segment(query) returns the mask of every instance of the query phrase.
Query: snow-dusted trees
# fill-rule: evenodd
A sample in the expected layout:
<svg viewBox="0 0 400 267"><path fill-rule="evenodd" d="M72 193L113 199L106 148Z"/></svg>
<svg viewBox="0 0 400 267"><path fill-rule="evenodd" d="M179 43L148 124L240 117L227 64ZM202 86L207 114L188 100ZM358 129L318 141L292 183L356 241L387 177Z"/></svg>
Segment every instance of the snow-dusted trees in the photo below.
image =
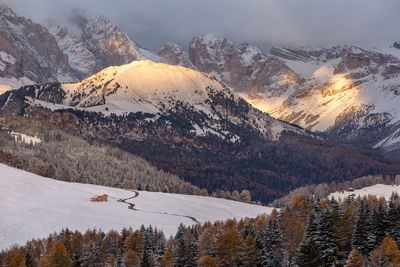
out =
<svg viewBox="0 0 400 267"><path fill-rule="evenodd" d="M368 238L371 230L370 227L371 227L369 219L370 208L367 202L363 200L361 200L360 206L358 212L356 224L355 229L353 235L352 244L353 248L356 248L363 256L367 256L368 255L370 251L369 243L369 238Z"/></svg>
<svg viewBox="0 0 400 267"><path fill-rule="evenodd" d="M400 209L400 200L394 197L388 204L384 199L373 197L361 199L348 199L339 203L333 200L311 201L299 196L288 208L252 219L243 219L239 221L232 219L222 222L198 224L193 226L179 225L175 236L166 240L163 233L154 227L142 227L137 230L125 229L120 232L112 231L106 233L96 230L89 230L83 234L66 230L50 236L46 239L30 241L25 246L14 248L0 253L0 266L36 266L43 267L56 266L60 262L65 265L80 266L160 266L164 267L179 266L309 266L346 266L350 267L379 266L400 266L400 252L394 238L386 233L394 231L384 227L380 223L387 223L392 228L398 221L393 222L388 218L397 218L396 212ZM368 242L360 242L361 238L365 238ZM362 254L357 248L367 251Z"/></svg>
<svg viewBox="0 0 400 267"><path fill-rule="evenodd" d="M306 267L318 267L325 266L325 264L321 257L320 249L316 242L311 238L306 238L301 244L295 259L295 263L299 266Z"/></svg>
<svg viewBox="0 0 400 267"><path fill-rule="evenodd" d="M283 241L283 237L279 222L279 217L275 217L268 222L268 226L265 232L264 230L263 246L261 252L261 262L262 266L284 266L284 249L282 241Z"/></svg>
<svg viewBox="0 0 400 267"><path fill-rule="evenodd" d="M24 169L42 176L68 181L97 184L130 189L139 189L153 191L206 195L206 191L202 191L197 187L183 181L176 176L158 169L143 159L114 147L98 143L90 143L48 124L30 119L21 118L20 120L14 119L8 122L7 126L8 130L0 130L0 162ZM35 145L26 144L22 142L15 142L9 134L10 129L40 138L42 142Z"/></svg>

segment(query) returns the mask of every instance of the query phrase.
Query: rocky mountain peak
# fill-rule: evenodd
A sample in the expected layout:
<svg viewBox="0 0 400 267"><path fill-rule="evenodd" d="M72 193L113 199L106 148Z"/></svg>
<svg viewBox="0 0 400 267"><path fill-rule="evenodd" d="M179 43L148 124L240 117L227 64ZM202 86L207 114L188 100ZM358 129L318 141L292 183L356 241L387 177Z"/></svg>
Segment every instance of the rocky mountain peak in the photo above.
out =
<svg viewBox="0 0 400 267"><path fill-rule="evenodd" d="M0 13L2 18L7 19L13 18L17 18L17 16L15 12L10 8L6 5L4 4L0 4Z"/></svg>
<svg viewBox="0 0 400 267"><path fill-rule="evenodd" d="M160 49L154 52L162 58L163 62L164 62L171 65L177 65L182 66L193 69L197 68L193 65L188 56L182 48L178 45L174 43L168 42Z"/></svg>
<svg viewBox="0 0 400 267"><path fill-rule="evenodd" d="M110 20L103 16L97 16L95 19L87 20L87 23L81 24L82 36L81 38L84 43L86 48L94 54L99 64L103 67L126 64L132 61L144 59L144 57L136 43L126 34L120 30L117 26L111 23Z"/></svg>
<svg viewBox="0 0 400 267"><path fill-rule="evenodd" d="M50 28L50 32L56 37L61 38L61 39L66 37L68 34L68 30L66 26L64 25L60 25L60 24Z"/></svg>
<svg viewBox="0 0 400 267"><path fill-rule="evenodd" d="M73 71L76 78L81 79L89 76L102 68L97 62L96 58L93 53L88 50L85 46L83 42L80 38L73 37L69 35L68 29L63 25L57 25L49 29L57 41L60 48L68 57L70 66Z"/></svg>
<svg viewBox="0 0 400 267"><path fill-rule="evenodd" d="M211 73L239 92L251 92L254 94L264 94L267 88L273 88L274 94L282 94L291 88L293 84L300 82L301 78L284 64L282 60L271 56L267 56L262 53L260 49L247 43L237 44L223 38L218 38L210 34L205 36L193 38L189 46L189 56L195 67L201 71Z"/></svg>
<svg viewBox="0 0 400 267"><path fill-rule="evenodd" d="M0 26L0 34L1 38L0 47L0 69L3 84L12 83L15 85L28 82L41 82L58 81L65 82L74 80L74 77L69 66L67 57L59 48L55 39L48 31L45 27L30 20L23 17L19 17L10 9L2 4L0 11L1 15Z"/></svg>

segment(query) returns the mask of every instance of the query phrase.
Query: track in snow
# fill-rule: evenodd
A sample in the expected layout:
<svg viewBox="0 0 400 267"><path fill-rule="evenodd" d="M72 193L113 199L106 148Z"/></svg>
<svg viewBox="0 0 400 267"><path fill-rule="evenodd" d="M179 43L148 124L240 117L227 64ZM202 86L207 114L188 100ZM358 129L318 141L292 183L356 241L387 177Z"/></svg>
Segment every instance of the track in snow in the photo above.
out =
<svg viewBox="0 0 400 267"><path fill-rule="evenodd" d="M137 209L135 208L135 204L130 202L127 202L127 200L133 199L139 196L139 192L138 192L134 190L132 191L136 194L133 196L128 198L122 199L118 199L118 202L121 202L129 205L128 208L129 209L136 211L142 211L157 214L168 215L172 216L176 216L190 219L191 220L196 223L200 223L199 222L195 217L183 215L177 214L172 214L165 212L164 213L160 212L152 211L148 211Z"/></svg>

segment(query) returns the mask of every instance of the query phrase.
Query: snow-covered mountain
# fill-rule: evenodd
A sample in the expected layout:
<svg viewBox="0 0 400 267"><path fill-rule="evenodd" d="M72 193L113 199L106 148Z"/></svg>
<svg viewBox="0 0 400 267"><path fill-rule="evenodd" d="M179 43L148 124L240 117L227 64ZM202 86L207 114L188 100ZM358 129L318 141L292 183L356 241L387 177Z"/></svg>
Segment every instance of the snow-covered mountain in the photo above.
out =
<svg viewBox="0 0 400 267"><path fill-rule="evenodd" d="M203 72L215 74L214 75L219 79L238 92L254 95L267 91L273 96L285 94L294 90L294 87L302 81L301 77L284 64L284 61L275 57L265 56L258 48L247 43L241 44L236 44L226 39L218 38L211 34L208 34L202 37L196 37L191 40L189 47L189 56L195 67Z"/></svg>
<svg viewBox="0 0 400 267"><path fill-rule="evenodd" d="M195 69L184 50L174 43L166 43L161 49L154 51L142 48L130 37L104 16L98 16L92 19L81 17L77 24L80 33L75 36L71 34L65 25L57 25L47 28L28 19L18 16L7 6L1 5L0 9L1 19L1 30L2 41L0 45L0 94L8 90L18 88L24 85L39 83L46 83L54 81L63 82L77 81L86 78L107 67L124 65L136 60L148 59L157 62L163 62L168 64L184 66Z"/></svg>
<svg viewBox="0 0 400 267"><path fill-rule="evenodd" d="M306 128L325 132L330 139L338 142L381 149L385 153L395 153L400 147L400 53L393 47L384 48L366 49L354 46L338 46L327 48L300 48L296 49L282 48L274 48L271 52L284 60L286 65L304 77L307 81L298 86L295 92L282 101L277 109L270 109L266 98L265 105L252 102L261 109L268 112L273 116L302 126Z"/></svg>
<svg viewBox="0 0 400 267"><path fill-rule="evenodd" d="M98 16L93 19L82 18L79 24L79 28L81 32L80 36L76 37L71 36L65 26L59 25L52 27L50 31L55 37L61 50L68 56L71 67L75 72L78 79L85 78L109 66L117 66L129 63L135 60L143 60L145 57L136 43L125 33L120 30L116 25L112 24L110 20L103 16Z"/></svg>
<svg viewBox="0 0 400 267"><path fill-rule="evenodd" d="M188 68L149 61L135 61L129 64L116 67L110 67L77 83L64 84L56 83L28 86L0 95L0 116L18 115L40 119L74 133L91 142L96 140L117 146L131 153L144 157L159 168L177 175L185 180L212 192L218 190L231 191L248 189L255 199L267 202L299 186L311 183L330 182L337 179L348 180L365 175L378 173L391 174L398 172L398 166L373 152L333 145L297 126L275 119L252 106L211 75L199 72ZM353 164L355 160L364 164Z"/></svg>
<svg viewBox="0 0 400 267"><path fill-rule="evenodd" d="M66 82L74 80L74 77L68 63L68 57L60 50L54 37L49 33L45 27L30 20L16 15L11 9L4 5L0 5L0 34L1 38L0 45L0 82L1 86L0 90L3 90L31 83L37 83L55 81Z"/></svg>
<svg viewBox="0 0 400 267"><path fill-rule="evenodd" d="M56 102L55 106L45 102L33 102L51 108L63 108L74 107L94 111L98 111L108 114L113 113L119 115L138 112L149 113L157 115L175 112L185 111L202 116L201 120L192 119L191 124L194 133L204 136L210 133L235 141L239 138L235 133L226 129L224 120L228 120L242 127L247 126L271 140L277 139L282 131L302 132L302 130L280 121L276 120L252 107L241 98L236 96L222 83L213 76L180 66L176 66L145 60L147 61L133 61L132 63L116 67L110 67L77 83L59 85L57 89L57 100L37 97L41 100ZM39 96L54 86L54 84L37 87L35 96ZM229 105L230 111L226 111L223 107L226 101Z"/></svg>
<svg viewBox="0 0 400 267"><path fill-rule="evenodd" d="M394 45L381 48L366 49L354 46L314 47L272 47L270 55L264 56L260 50L248 44L236 44L225 39L217 38L211 35L195 38L190 42L189 56L197 69L214 74L246 99L252 105L276 118L290 122L311 130L323 132L332 140L336 142L378 149L395 158L400 145L400 50Z"/></svg>
<svg viewBox="0 0 400 267"><path fill-rule="evenodd" d="M49 29L50 33L54 36L57 41L60 48L68 57L69 63L77 79L78 78L84 78L98 71L101 67L96 58L94 54L86 48L84 43L81 39L76 37L72 37L69 33L67 27L61 25L57 25Z"/></svg>
<svg viewBox="0 0 400 267"><path fill-rule="evenodd" d="M142 60L144 57L136 43L125 33L120 30L117 26L111 23L109 19L103 16L97 16L96 18L88 20L86 23L81 24L82 35L81 38L87 49L93 53L101 67L102 68L110 66L127 64L135 60Z"/></svg>
<svg viewBox="0 0 400 267"><path fill-rule="evenodd" d="M21 245L33 238L44 238L53 232L65 229L84 231L95 228L105 231L113 229L119 231L126 227L139 228L142 224L146 226L152 225L164 231L167 236L175 234L180 223L189 225L200 222L223 220L234 218L255 217L260 214L272 212L272 208L216 198L141 191L138 196L126 201L135 204L135 210L128 209L129 204L117 201L135 196L134 192L120 189L86 184L64 182L46 178L0 164L0 200L2 204L0 208L0 250L5 249L14 244ZM108 194L108 202L90 202L92 196Z"/></svg>

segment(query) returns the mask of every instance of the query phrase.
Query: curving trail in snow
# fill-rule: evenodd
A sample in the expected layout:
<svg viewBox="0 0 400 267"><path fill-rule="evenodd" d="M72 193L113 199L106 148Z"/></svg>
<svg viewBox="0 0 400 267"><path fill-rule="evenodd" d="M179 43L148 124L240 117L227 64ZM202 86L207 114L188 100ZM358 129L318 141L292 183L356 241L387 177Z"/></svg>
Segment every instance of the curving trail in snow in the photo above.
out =
<svg viewBox="0 0 400 267"><path fill-rule="evenodd" d="M119 199L118 202L120 202L125 203L129 205L128 208L129 209L136 211L143 211L156 214L160 214L164 215L175 216L185 218L187 218L196 223L200 223L199 222L195 217L191 216L177 214L173 214L166 212L149 211L137 209L135 208L135 204L130 202L127 202L127 200L133 199L139 196L139 192L138 192L134 190L132 191L136 194L134 196L127 198L123 199Z"/></svg>
<svg viewBox="0 0 400 267"><path fill-rule="evenodd" d="M180 223L187 225L199 222L203 223L207 221L213 222L233 218L253 217L265 213L270 214L273 208L249 204L217 198L144 191L133 191L88 184L70 183L42 177L28 172L0 164L0 250L16 244L23 244L30 239L47 237L50 233L67 228L83 232L94 228L108 231L112 229L118 231L130 227L137 229L144 225L151 225L164 232L166 236L175 234ZM110 195L109 202L91 202L90 198L94 195L102 195L105 194ZM128 211L126 205L135 204L134 208L140 210ZM122 204L120 199L131 204Z"/></svg>

